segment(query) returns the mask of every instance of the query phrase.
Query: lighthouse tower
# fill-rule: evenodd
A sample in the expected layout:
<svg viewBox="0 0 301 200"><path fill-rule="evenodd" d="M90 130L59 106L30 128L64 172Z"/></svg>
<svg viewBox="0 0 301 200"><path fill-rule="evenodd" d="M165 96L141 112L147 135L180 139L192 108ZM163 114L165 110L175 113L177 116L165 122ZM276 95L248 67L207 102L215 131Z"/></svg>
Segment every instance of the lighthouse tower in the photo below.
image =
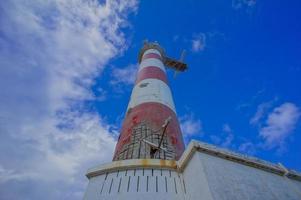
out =
<svg viewBox="0 0 301 200"><path fill-rule="evenodd" d="M140 51L138 59L139 67L136 80L127 109L115 150L112 162L89 169L86 176L90 180L84 196L84 200L184 200L193 200L197 199L208 200L222 200L245 199L262 200L282 199L301 200L301 173L285 168L282 164L275 164L252 157L240 154L205 143L197 141L191 141L185 151L181 132L171 91L166 76L166 66L180 72L187 70L187 65L182 62L183 56L180 61L169 58L159 44L146 42Z"/></svg>
<svg viewBox="0 0 301 200"><path fill-rule="evenodd" d="M120 136L117 143L113 160L138 159L149 159L151 158L167 160L178 160L184 150L184 145L181 132L171 91L168 82L166 74L165 65L181 71L186 70L186 64L176 61L171 65L171 60L166 57L163 49L156 43L145 43L139 54L139 68L136 80L128 106L122 128Z"/></svg>

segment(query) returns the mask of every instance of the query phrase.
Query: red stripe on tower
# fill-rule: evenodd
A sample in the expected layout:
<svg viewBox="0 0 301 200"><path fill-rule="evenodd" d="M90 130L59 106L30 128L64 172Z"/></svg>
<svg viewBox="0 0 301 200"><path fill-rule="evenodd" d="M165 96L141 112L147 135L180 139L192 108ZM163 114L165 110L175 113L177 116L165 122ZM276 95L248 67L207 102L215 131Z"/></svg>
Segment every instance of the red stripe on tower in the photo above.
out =
<svg viewBox="0 0 301 200"><path fill-rule="evenodd" d="M136 84L140 82L142 80L151 78L153 79L157 79L162 81L168 84L167 78L165 72L159 68L154 66L149 66L145 68L140 70L137 76Z"/></svg>

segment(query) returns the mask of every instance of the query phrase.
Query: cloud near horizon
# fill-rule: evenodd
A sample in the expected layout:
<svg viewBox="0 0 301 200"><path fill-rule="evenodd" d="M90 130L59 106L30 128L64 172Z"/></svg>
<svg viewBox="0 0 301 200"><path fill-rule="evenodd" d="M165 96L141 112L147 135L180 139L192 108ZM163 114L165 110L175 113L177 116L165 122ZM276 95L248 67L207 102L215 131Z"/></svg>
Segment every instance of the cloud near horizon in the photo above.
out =
<svg viewBox="0 0 301 200"><path fill-rule="evenodd" d="M228 148L230 148L232 145L234 138L233 130L232 129L229 124L224 124L223 127L223 129L222 129L224 133L225 137L220 145L223 147Z"/></svg>
<svg viewBox="0 0 301 200"><path fill-rule="evenodd" d="M204 134L201 120L195 117L196 116L192 113L189 113L179 118L180 125L184 139L184 140L186 144L194 137L198 137L203 135Z"/></svg>
<svg viewBox="0 0 301 200"><path fill-rule="evenodd" d="M0 132L1 136L0 147L0 196L4 199L82 199L87 181L84 176L86 169L98 163L110 160L115 144L116 128L104 120L105 116L100 116L95 112L87 111L85 107L85 100L96 100L100 98L91 91L95 77L99 76L110 59L127 48L126 39L121 29L128 27L127 17L130 13L135 12L138 6L136 0L122 1L108 1L101 3L95 0L82 1L78 0L70 1L63 0L49 1L1 1L0 6L0 95Z"/></svg>
<svg viewBox="0 0 301 200"><path fill-rule="evenodd" d="M274 108L272 112L268 114L268 116L264 126L260 128L259 133L260 136L264 139L264 143L265 147L269 149L277 147L278 148L282 148L285 143L287 139L293 132L295 128L300 117L300 110L295 104L288 102L286 102L279 106L275 108Z"/></svg>
<svg viewBox="0 0 301 200"><path fill-rule="evenodd" d="M192 47L191 46L192 51L196 53L199 52L204 51L206 46L206 34L204 33L200 33L196 35L195 35L191 41Z"/></svg>

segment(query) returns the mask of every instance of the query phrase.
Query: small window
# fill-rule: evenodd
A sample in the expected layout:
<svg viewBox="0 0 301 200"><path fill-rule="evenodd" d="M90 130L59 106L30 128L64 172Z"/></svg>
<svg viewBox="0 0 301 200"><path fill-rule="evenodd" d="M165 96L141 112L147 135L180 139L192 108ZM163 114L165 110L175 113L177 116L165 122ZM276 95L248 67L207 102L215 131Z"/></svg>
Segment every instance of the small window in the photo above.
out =
<svg viewBox="0 0 301 200"><path fill-rule="evenodd" d="M139 86L140 88L147 87L147 85L150 83L141 83Z"/></svg>

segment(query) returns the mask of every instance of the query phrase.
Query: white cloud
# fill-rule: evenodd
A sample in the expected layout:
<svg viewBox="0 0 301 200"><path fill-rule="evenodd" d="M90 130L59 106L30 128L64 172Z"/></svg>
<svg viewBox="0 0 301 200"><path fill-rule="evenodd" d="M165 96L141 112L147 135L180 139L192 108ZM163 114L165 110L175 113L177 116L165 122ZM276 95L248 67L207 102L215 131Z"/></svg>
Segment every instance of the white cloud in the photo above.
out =
<svg viewBox="0 0 301 200"><path fill-rule="evenodd" d="M224 124L222 128L222 133L219 135L210 135L210 139L213 143L221 146L222 147L229 148L233 147L233 143L234 137L233 131L229 124Z"/></svg>
<svg viewBox="0 0 301 200"><path fill-rule="evenodd" d="M246 8L253 8L256 4L256 0L232 0L232 8L236 10Z"/></svg>
<svg viewBox="0 0 301 200"><path fill-rule="evenodd" d="M298 107L294 104L288 102L283 104L278 107L274 108L273 112L271 112L268 116L266 123L266 125L260 129L260 131L259 135L263 138L265 142L265 146L268 148L278 147L282 147L286 139L293 131L299 119L300 115L300 111Z"/></svg>
<svg viewBox="0 0 301 200"><path fill-rule="evenodd" d="M95 99L98 101L105 101L107 98L107 94L108 92L104 89L100 87L99 87L95 89Z"/></svg>
<svg viewBox="0 0 301 200"><path fill-rule="evenodd" d="M225 137L222 141L221 146L224 147L231 147L232 145L233 139L234 141L234 136L233 131L230 126L229 124L224 124L223 127L223 132L225 133Z"/></svg>
<svg viewBox="0 0 301 200"><path fill-rule="evenodd" d="M232 130L229 124L224 124L223 127L223 131L227 133L231 133L232 131Z"/></svg>
<svg viewBox="0 0 301 200"><path fill-rule="evenodd" d="M240 111L244 111L248 109L254 105L258 100L258 99L262 98L264 93L265 93L265 89L260 89L262 90L257 91L257 93L251 97L248 101L242 102L236 106L236 110ZM273 101L276 101L277 99L277 97L275 97Z"/></svg>
<svg viewBox="0 0 301 200"><path fill-rule="evenodd" d="M210 135L210 140L215 144L219 144L221 142L221 138L216 135Z"/></svg>
<svg viewBox="0 0 301 200"><path fill-rule="evenodd" d="M265 115L268 110L272 105L273 102L264 102L266 103L259 104L257 108L257 110L254 116L250 119L250 123L251 125L255 125L259 124L262 119Z"/></svg>
<svg viewBox="0 0 301 200"><path fill-rule="evenodd" d="M39 1L4 1L0 3L0 26L1 30L0 43L0 146L0 196L4 199L82 199L83 192L86 187L85 170L97 163L110 160L115 144L115 127L110 125L95 113L85 111L84 100L98 100L91 90L94 78L99 75L109 60L126 48L126 38L120 29L128 25L126 18L129 12L137 10L137 2L133 0L129 1L107 1L101 4L95 0L80 1L82 0L67 1L63 0L49 1L37 0Z"/></svg>
<svg viewBox="0 0 301 200"><path fill-rule="evenodd" d="M192 43L192 47L191 47L193 52L199 52L204 50L206 46L206 35L204 33L200 33L194 37L191 42Z"/></svg>
<svg viewBox="0 0 301 200"><path fill-rule="evenodd" d="M213 135L215 134L210 135L210 140L215 144L219 146L237 151L251 155L253 155L256 153L257 147L259 145L257 145L253 143L249 140L247 140L241 137L235 137L235 135L231 126L227 123L223 125L222 129L222 133L219 135Z"/></svg>
<svg viewBox="0 0 301 200"><path fill-rule="evenodd" d="M113 85L119 84L123 84L128 85L134 84L136 77L136 75L138 68L137 64L131 64L123 68L114 68L112 71L112 78L113 78L110 83Z"/></svg>
<svg viewBox="0 0 301 200"><path fill-rule="evenodd" d="M9 176L5 179L18 180L22 177L24 181L27 178L40 180L41 182L46 181L54 182L59 181L74 182L77 174L80 172L84 175L83 170L87 169L91 163L97 163L101 160L110 160L115 144L114 134L116 134L113 127L102 121L97 115L86 113L83 114L70 112L66 112L63 117L44 120L38 122L41 124L28 124L22 126L22 132L17 135L22 137L22 141L15 140L16 144L19 148L27 150L29 152L23 152L24 154L31 153L31 159L20 160L21 164L27 168L23 169L17 168L20 166L12 166L7 163L4 164L13 169L9 170L13 176ZM10 152L13 154L17 154L19 152ZM26 149L28 144L30 148ZM61 124L63 122L66 124Z"/></svg>
<svg viewBox="0 0 301 200"><path fill-rule="evenodd" d="M182 132L184 136L185 137L189 137L197 135L201 136L203 133L201 120L200 119L196 119L194 115L191 113L189 114L187 114L181 117L180 118L180 124Z"/></svg>
<svg viewBox="0 0 301 200"><path fill-rule="evenodd" d="M174 35L173 38L174 43L175 42L179 40L180 36L178 35Z"/></svg>
<svg viewBox="0 0 301 200"><path fill-rule="evenodd" d="M249 155L254 155L256 152L256 145L251 142L245 142L241 144L240 144L238 148L238 152L239 151L243 153L245 153Z"/></svg>

